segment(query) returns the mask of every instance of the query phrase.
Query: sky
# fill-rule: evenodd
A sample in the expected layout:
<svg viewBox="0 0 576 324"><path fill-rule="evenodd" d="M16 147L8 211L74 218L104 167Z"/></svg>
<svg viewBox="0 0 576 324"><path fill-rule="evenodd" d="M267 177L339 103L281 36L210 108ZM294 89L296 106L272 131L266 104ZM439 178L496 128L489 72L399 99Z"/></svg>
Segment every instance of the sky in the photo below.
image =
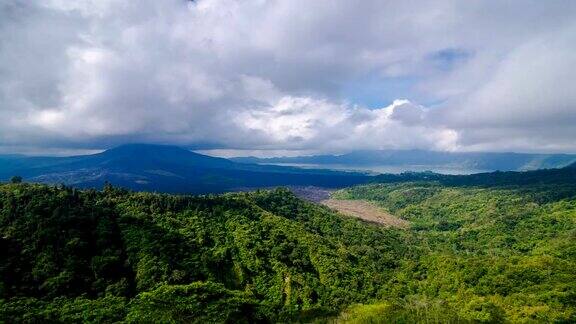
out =
<svg viewBox="0 0 576 324"><path fill-rule="evenodd" d="M289 155L323 153L341 153L362 149L423 149L451 151L576 152L576 0L403 0L393 1L371 0L354 1L344 0L138 0L3 0L0 4L0 153L69 154L99 150L127 143L172 144L221 155Z"/></svg>

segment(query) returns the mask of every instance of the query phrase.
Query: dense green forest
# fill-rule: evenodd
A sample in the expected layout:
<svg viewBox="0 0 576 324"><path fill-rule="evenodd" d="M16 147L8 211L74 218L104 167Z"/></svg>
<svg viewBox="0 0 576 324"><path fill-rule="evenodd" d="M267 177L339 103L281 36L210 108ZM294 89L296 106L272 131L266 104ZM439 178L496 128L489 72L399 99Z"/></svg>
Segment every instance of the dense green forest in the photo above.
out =
<svg viewBox="0 0 576 324"><path fill-rule="evenodd" d="M285 189L219 195L185 196L130 192L108 186L102 191L73 189L68 187L25 184L0 185L0 320L7 322L161 322L400 322L575 322L576 316L576 185L569 182L546 184L483 186L459 183L446 184L436 179L428 181L381 183L349 188L335 193L334 197L374 201L395 215L412 222L409 230L386 228L339 215L322 206L301 200Z"/></svg>
<svg viewBox="0 0 576 324"><path fill-rule="evenodd" d="M461 184L448 186L433 182L377 184L356 187L337 192L338 198L371 200L396 215L411 222L411 230L407 234L422 250L416 259L404 257L392 280L388 282L385 295L387 299L396 300L423 308L429 320L443 322L468 320L494 322L575 322L576 318L576 184L512 185L489 187L469 186ZM379 310L378 304L356 310L355 316L374 320L388 310Z"/></svg>
<svg viewBox="0 0 576 324"><path fill-rule="evenodd" d="M0 186L1 261L0 316L8 322L86 321L171 322L244 320L248 322L303 320L331 315L349 304L379 298L381 289L392 277L400 257L411 253L400 233L362 224L356 220L342 218L324 208L299 200L286 190L197 197L134 193L108 187L103 192L74 190L70 188L25 184L13 184Z"/></svg>

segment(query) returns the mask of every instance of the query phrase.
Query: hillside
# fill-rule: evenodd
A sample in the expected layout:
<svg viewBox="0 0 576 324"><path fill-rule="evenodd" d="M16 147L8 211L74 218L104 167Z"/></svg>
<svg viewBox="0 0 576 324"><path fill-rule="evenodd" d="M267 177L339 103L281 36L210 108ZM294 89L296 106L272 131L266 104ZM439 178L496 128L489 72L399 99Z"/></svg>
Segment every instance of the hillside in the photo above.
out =
<svg viewBox="0 0 576 324"><path fill-rule="evenodd" d="M447 152L416 150L370 150L366 151L357 151L340 155L325 155L269 158L241 157L232 159L237 162L250 163L279 164L297 164L317 166L327 166L334 165L360 168L364 167L387 166L401 167L406 171L419 171L424 170L428 167L432 170L438 168L451 168L456 170L513 171L563 167L576 161L576 155L564 154L539 154L517 153L469 152Z"/></svg>
<svg viewBox="0 0 576 324"><path fill-rule="evenodd" d="M394 300L402 300L401 304L414 306L413 312L421 311L418 320L412 319L403 322L461 322L467 320L482 322L542 323L563 322L574 322L576 318L576 253L576 182L521 185L490 186L462 185L451 186L433 182L383 183L354 187L337 192L333 197L340 199L357 199L378 205L394 216L410 222L414 241L420 246L423 255L416 259L403 258L403 266L395 271L394 278L387 283L385 301L352 307L342 314L341 318L361 319L368 323L388 323L384 319L395 309Z"/></svg>
<svg viewBox="0 0 576 324"><path fill-rule="evenodd" d="M358 174L320 170L305 170L295 168L236 163L229 160L199 154L174 146L131 144L111 149L98 154L67 157L46 157L0 156L0 180L6 180L15 175L23 176L26 181L72 185L79 188L101 188L106 182L139 191L156 191L178 193L196 193L219 192L284 185L312 185L330 187L341 187L365 182L368 177Z"/></svg>
<svg viewBox="0 0 576 324"><path fill-rule="evenodd" d="M328 316L346 305L376 297L383 283L390 279L401 255L410 255L409 247L402 244L400 233L342 218L324 208L297 199L286 190L196 197L133 193L107 187L103 192L22 184L0 186L0 246L4 252L0 257L0 318L9 322L84 321L175 322L236 321L276 321Z"/></svg>
<svg viewBox="0 0 576 324"><path fill-rule="evenodd" d="M558 176L545 181L491 186L489 181L447 184L434 180L403 181L371 184L344 189L333 194L331 199L366 200L409 223L410 228L398 229L364 222L338 214L323 206L301 200L285 189L207 196L182 196L129 192L107 186L102 192L31 184L8 184L0 186L0 248L6 252L0 255L0 318L8 322L248 322L286 322L337 319L342 322L468 322L573 322L576 318L576 239L576 184ZM546 172L536 171L531 173L515 173L517 177L546 178ZM490 178L498 173L474 176Z"/></svg>

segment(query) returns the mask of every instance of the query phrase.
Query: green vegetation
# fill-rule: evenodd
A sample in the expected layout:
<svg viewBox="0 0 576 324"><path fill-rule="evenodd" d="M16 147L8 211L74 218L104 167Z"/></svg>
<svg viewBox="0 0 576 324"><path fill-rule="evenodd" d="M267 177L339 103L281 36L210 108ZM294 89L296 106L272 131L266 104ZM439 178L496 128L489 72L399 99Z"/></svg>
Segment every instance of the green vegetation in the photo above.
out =
<svg viewBox="0 0 576 324"><path fill-rule="evenodd" d="M350 188L336 193L339 198L371 200L412 224L409 230L389 229L338 215L324 207L300 200L286 189L204 196L181 196L131 192L107 186L103 191L86 190L21 183L0 185L0 322L134 322L138 323L237 322L399 322L576 322L576 186L571 183L486 187L428 182L374 184Z"/></svg>
<svg viewBox="0 0 576 324"><path fill-rule="evenodd" d="M403 258L402 264L384 290L386 299L406 308L405 322L415 322L409 316L419 312L433 322L461 321L502 322L572 322L576 320L576 226L576 184L566 184L519 186L513 185L487 188L463 186L447 186L431 182L377 184L356 187L338 192L336 197L350 199L364 199L376 202L395 215L412 222L412 230L406 235L419 243L422 252L417 259ZM352 311L369 318L371 313L384 308L353 308ZM390 317L398 313L398 307L388 307ZM451 321L445 317L453 313Z"/></svg>
<svg viewBox="0 0 576 324"><path fill-rule="evenodd" d="M0 185L0 246L1 250L0 319L10 322L111 322L120 321L137 322L244 321L283 321L304 320L332 315L349 304L377 299L382 288L392 277L401 256L411 254L400 233L342 218L322 207L299 200L286 190L193 197L128 192L108 187L102 192L27 184Z"/></svg>
<svg viewBox="0 0 576 324"><path fill-rule="evenodd" d="M21 183L22 181L23 180L21 176L12 176L10 180L11 183Z"/></svg>

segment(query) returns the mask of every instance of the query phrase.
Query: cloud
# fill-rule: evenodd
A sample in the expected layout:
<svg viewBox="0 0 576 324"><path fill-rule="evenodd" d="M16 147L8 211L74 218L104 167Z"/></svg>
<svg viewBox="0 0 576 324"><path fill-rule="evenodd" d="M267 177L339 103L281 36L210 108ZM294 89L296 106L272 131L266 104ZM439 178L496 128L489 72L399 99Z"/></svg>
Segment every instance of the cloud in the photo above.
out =
<svg viewBox="0 0 576 324"><path fill-rule="evenodd" d="M9 0L0 5L0 146L27 150L44 146L45 150L98 149L127 142L171 143L195 148L300 151L341 151L388 148L432 148L442 150L550 150L575 151L576 98L571 88L575 78L573 74L575 41L574 4L564 1L466 1L362 1L362 5L348 1L180 0L127 2L118 0L46 1ZM403 101L395 100L393 89L402 89ZM382 101L370 108L363 106L363 101Z"/></svg>
<svg viewBox="0 0 576 324"><path fill-rule="evenodd" d="M576 134L576 94L572 86L576 81L576 75L568 66L575 66L576 60L573 53L576 42L576 24L559 32L541 35L513 49L492 66L491 73L480 85L452 98L433 116L436 122L459 131L461 145L481 149L534 150L542 149L574 151Z"/></svg>
<svg viewBox="0 0 576 324"><path fill-rule="evenodd" d="M239 126L249 130L251 138L259 138L265 149L274 149L278 147L299 150L343 151L352 149L416 148L431 148L439 150L451 150L456 146L457 134L451 130L436 126L426 126L423 121L428 110L421 106L415 105L406 100L396 100L389 106L377 109L368 109L356 106L337 105L325 100L315 100L305 97L283 97L270 107L263 107L258 110L249 110L237 116L236 122Z"/></svg>

